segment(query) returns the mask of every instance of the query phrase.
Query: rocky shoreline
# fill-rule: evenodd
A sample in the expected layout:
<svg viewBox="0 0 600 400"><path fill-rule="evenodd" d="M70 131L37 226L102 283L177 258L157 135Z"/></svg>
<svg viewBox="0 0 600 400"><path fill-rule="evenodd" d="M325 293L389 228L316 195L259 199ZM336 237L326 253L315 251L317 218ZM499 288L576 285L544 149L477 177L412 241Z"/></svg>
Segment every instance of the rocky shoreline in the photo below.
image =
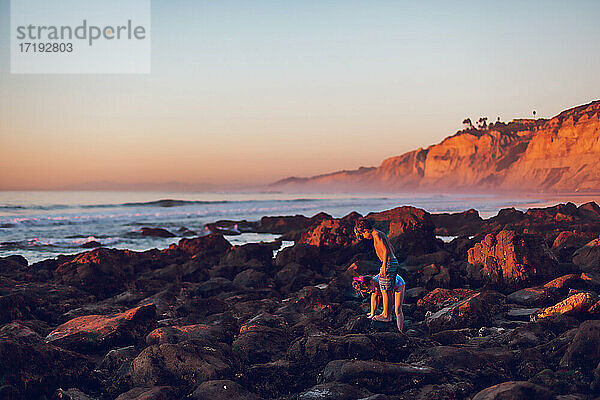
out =
<svg viewBox="0 0 600 400"><path fill-rule="evenodd" d="M353 292L350 283L355 275L376 273L379 265L370 243L356 240L352 227L360 215L354 212L338 220L324 213L313 216L264 217L259 221L219 221L207 227L214 232L205 236L184 238L167 249L140 252L102 248L30 264L21 256L0 258L0 398L21 399L301 399L554 399L591 399L600 395L600 207L594 202L577 206L571 203L529 210L502 209L495 217L483 220L475 210L452 214L433 214L409 206L365 215L392 239L407 287L404 309L406 334L398 333L395 323L375 323L366 318L368 304ZM281 249L281 241L232 246L225 236L242 232L276 233L295 244ZM456 236L447 243L435 236Z"/></svg>

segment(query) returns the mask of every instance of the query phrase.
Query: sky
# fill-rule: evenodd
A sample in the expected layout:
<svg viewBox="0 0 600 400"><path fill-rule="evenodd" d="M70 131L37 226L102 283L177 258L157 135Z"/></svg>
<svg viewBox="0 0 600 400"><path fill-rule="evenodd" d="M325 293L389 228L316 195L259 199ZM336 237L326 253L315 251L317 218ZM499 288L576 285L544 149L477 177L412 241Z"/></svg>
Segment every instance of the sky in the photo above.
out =
<svg viewBox="0 0 600 400"><path fill-rule="evenodd" d="M252 1L152 0L152 62L150 74L10 74L10 0L0 0L0 190L57 189L92 182L113 182L123 185L145 182L181 182L193 185L258 185L291 176L306 176L363 166L378 166L383 159L435 143L459 130L464 117L508 120L530 116L551 117L562 110L600 98L600 1L505 1L501 2L393 1Z"/></svg>

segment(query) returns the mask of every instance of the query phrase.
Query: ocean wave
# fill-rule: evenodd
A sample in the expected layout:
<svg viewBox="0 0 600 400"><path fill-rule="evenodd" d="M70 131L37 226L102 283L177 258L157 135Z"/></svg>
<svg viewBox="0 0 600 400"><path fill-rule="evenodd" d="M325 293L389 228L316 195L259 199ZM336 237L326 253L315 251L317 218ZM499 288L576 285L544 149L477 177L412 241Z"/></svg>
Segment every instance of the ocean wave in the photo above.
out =
<svg viewBox="0 0 600 400"><path fill-rule="evenodd" d="M94 241L100 242L104 246L117 244L123 241L123 238L113 237L107 237L101 238L93 236L89 236L84 238L71 239L41 238L36 238L17 241L0 242L0 250L29 250L34 248L39 250L44 249L71 249L82 248L82 245Z"/></svg>
<svg viewBox="0 0 600 400"><path fill-rule="evenodd" d="M111 206L140 207L172 207L189 205L196 204L225 204L231 201L223 200L212 201L190 200L164 199L146 202L132 202L124 203L117 205L108 205Z"/></svg>
<svg viewBox="0 0 600 400"><path fill-rule="evenodd" d="M12 211L35 210L39 210L44 211L74 208L87 209L115 208L122 207L162 207L166 208L193 205L209 205L234 204L265 203L282 203L315 202L333 200L325 198L321 199L309 198L297 198L295 199L263 199L259 200L255 199L243 200L191 200L169 199L162 199L145 202L110 203L106 204L60 204L38 205L0 205L0 210Z"/></svg>

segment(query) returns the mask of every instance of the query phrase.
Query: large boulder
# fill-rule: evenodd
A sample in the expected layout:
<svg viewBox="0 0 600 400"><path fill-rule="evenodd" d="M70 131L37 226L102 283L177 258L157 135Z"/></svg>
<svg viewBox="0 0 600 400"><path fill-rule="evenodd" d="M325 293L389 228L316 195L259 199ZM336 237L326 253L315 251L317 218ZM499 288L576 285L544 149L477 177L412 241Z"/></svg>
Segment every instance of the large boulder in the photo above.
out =
<svg viewBox="0 0 600 400"><path fill-rule="evenodd" d="M314 285L316 281L316 275L312 270L308 269L297 263L290 263L279 270L275 277L276 289L282 293L288 293L297 291L306 286Z"/></svg>
<svg viewBox="0 0 600 400"><path fill-rule="evenodd" d="M531 315L531 320L533 321L550 317L551 316L559 314L570 315L584 314L590 312L596 304L597 300L595 296L588 292L580 292L574 294L554 305L546 308L541 309L535 313Z"/></svg>
<svg viewBox="0 0 600 400"><path fill-rule="evenodd" d="M73 319L57 327L46 337L46 341L58 346L83 353L95 353L113 347L139 343L155 323L156 311L154 304L149 304L128 310L124 312L110 315L88 315Z"/></svg>
<svg viewBox="0 0 600 400"><path fill-rule="evenodd" d="M339 336L323 334L316 334L300 338L292 343L287 352L288 358L297 363L307 366L316 371L324 367L330 360L341 359L361 359L366 360L374 357L377 353L377 348L375 343L367 335L361 334L352 334L343 336Z"/></svg>
<svg viewBox="0 0 600 400"><path fill-rule="evenodd" d="M102 298L111 296L125 289L128 282L129 282L135 277L135 270L131 263L136 256L132 251L103 248L98 248L93 250L79 254L75 258L60 265L54 272L54 278L60 282L80 288L90 293Z"/></svg>
<svg viewBox="0 0 600 400"><path fill-rule="evenodd" d="M225 239L221 234L211 234L194 238L183 238L176 244L171 245L169 249L178 249L184 253L196 257L210 258L217 260L232 247L231 243Z"/></svg>
<svg viewBox="0 0 600 400"><path fill-rule="evenodd" d="M557 291L547 287L541 286L535 287L525 288L512 293L507 296L507 301L517 304L530 307L544 307L556 301Z"/></svg>
<svg viewBox="0 0 600 400"><path fill-rule="evenodd" d="M475 290L459 288L454 289L436 288L417 301L417 306L425 311L436 311L442 308L456 303L477 293Z"/></svg>
<svg viewBox="0 0 600 400"><path fill-rule="evenodd" d="M480 232L483 224L483 219L480 217L479 212L473 209L470 209L466 211L457 213L435 213L430 215L435 226L435 231L437 235L446 236L463 236L474 235Z"/></svg>
<svg viewBox="0 0 600 400"><path fill-rule="evenodd" d="M187 341L175 344L169 344L153 345L146 348L133 360L131 376L134 383L141 386L166 385L189 387L195 387L208 380L220 379L229 377L231 373L231 366L229 360L229 349L225 344L213 341Z"/></svg>
<svg viewBox="0 0 600 400"><path fill-rule="evenodd" d="M298 243L318 247L338 247L351 246L357 242L354 232L354 226L347 222L340 219L324 219L319 223L314 225L309 229L302 233Z"/></svg>
<svg viewBox="0 0 600 400"><path fill-rule="evenodd" d="M358 399L368 399L371 394L371 392L364 388L352 384L337 382L328 382L330 383L319 384L314 386L298 395L298 400L335 400Z"/></svg>
<svg viewBox="0 0 600 400"><path fill-rule="evenodd" d="M578 327L577 332L568 347L560 362L560 367L572 368L580 368L589 373L600 364L600 320L589 320L584 322Z"/></svg>
<svg viewBox="0 0 600 400"><path fill-rule="evenodd" d="M402 206L390 210L374 213L367 214L366 218L373 221L374 225L386 233L394 247L397 257L401 260L410 255L420 255L432 252L437 249L437 241L435 235L435 227L430 214L424 210L409 206Z"/></svg>
<svg viewBox="0 0 600 400"><path fill-rule="evenodd" d="M212 268L210 274L214 277L218 276L233 280L235 276L242 271L250 268L264 272L268 272L271 270L273 261L273 251L279 247L281 243L276 242L272 243L251 243L239 246L234 246L225 253L221 258L220 263Z"/></svg>
<svg viewBox="0 0 600 400"><path fill-rule="evenodd" d="M280 266L284 266L291 263L297 263L305 266L319 273L328 272L337 265L341 265L347 263L361 251L358 241L354 233L354 226L350 222L339 219L324 219L316 223L302 233L299 239L294 246L285 248L278 252L276 259L276 265Z"/></svg>
<svg viewBox="0 0 600 400"><path fill-rule="evenodd" d="M230 380L212 380L201 383L189 397L190 399L199 400L211 399L212 400L260 400L259 396L249 391L239 384Z"/></svg>
<svg viewBox="0 0 600 400"><path fill-rule="evenodd" d="M92 374L94 367L94 361L89 357L45 343L42 338L29 329L22 326L18 329L1 329L0 334L0 358L2 366L0 370L0 385L2 396L6 395L13 400L50 398L59 387L85 387L94 385Z"/></svg>
<svg viewBox="0 0 600 400"><path fill-rule="evenodd" d="M432 381L437 378L438 372L433 368L401 363L397 363L368 360L335 360L328 363L323 371L322 382L332 382L353 383L372 391L382 393L399 393L411 387L419 386Z"/></svg>
<svg viewBox="0 0 600 400"><path fill-rule="evenodd" d="M595 271L600 272L600 237L591 241L584 246L575 251L573 258L573 263L580 267L584 271Z"/></svg>
<svg viewBox="0 0 600 400"><path fill-rule="evenodd" d="M285 320L281 317L268 314L259 314L241 326L239 335L234 340L232 344L232 351L241 362L245 364L253 364L274 361L282 357L288 347L291 340L289 328Z"/></svg>
<svg viewBox="0 0 600 400"><path fill-rule="evenodd" d="M496 234L488 234L483 240L468 251L469 274L472 280L478 281L503 291L513 291L553 277L557 274L557 261L551 251L538 236L526 234L520 234L511 230L504 230Z"/></svg>
<svg viewBox="0 0 600 400"><path fill-rule="evenodd" d="M600 207L597 203L592 201L593 202L588 202L583 204L578 207L578 212L581 217L585 219L596 221L600 221Z"/></svg>
<svg viewBox="0 0 600 400"><path fill-rule="evenodd" d="M168 386L154 386L150 387L136 387L126 392L119 395L115 400L170 400L178 398L176 389L172 387Z"/></svg>
<svg viewBox="0 0 600 400"><path fill-rule="evenodd" d="M473 400L522 400L526 399L553 400L555 395L549 390L542 386L526 381L510 381L508 382L500 383L485 389L476 394Z"/></svg>
<svg viewBox="0 0 600 400"><path fill-rule="evenodd" d="M504 296L496 292L487 291L477 293L449 306L445 307L438 311L426 317L426 323L431 332L462 328L478 328L490 324L494 319L496 314L502 307L504 300Z"/></svg>
<svg viewBox="0 0 600 400"><path fill-rule="evenodd" d="M428 367L440 371L440 375L451 381L472 381L473 389L478 390L510 378L511 374L511 368L514 362L512 353L508 350L494 348L490 349L446 346L430 346L416 350L405 360L413 365Z"/></svg>
<svg viewBox="0 0 600 400"><path fill-rule="evenodd" d="M140 232L142 236L158 237L165 238L175 237L175 235L169 231L165 229L161 228L147 227L142 227Z"/></svg>
<svg viewBox="0 0 600 400"><path fill-rule="evenodd" d="M476 394L473 398L473 400L523 400L527 399L552 400L555 398L553 393L545 387L525 381L509 381L492 386L485 389Z"/></svg>
<svg viewBox="0 0 600 400"><path fill-rule="evenodd" d="M552 247L553 252L561 262L571 262L572 258L574 252L598 236L598 234L594 232L583 232L575 230L562 231L554 240Z"/></svg>

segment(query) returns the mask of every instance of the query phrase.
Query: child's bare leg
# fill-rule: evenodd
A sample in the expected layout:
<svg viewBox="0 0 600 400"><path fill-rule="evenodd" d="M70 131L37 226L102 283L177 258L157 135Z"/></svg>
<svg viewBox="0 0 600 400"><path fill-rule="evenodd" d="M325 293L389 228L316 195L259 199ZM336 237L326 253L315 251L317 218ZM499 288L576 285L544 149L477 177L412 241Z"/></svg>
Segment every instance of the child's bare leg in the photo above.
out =
<svg viewBox="0 0 600 400"><path fill-rule="evenodd" d="M390 290L381 290L382 296L383 306L383 310L381 314L374 317L375 320L380 321L388 322L391 321L391 316L389 307L390 299L392 291Z"/></svg>
<svg viewBox="0 0 600 400"><path fill-rule="evenodd" d="M371 295L370 309L370 313L366 316L368 316L368 318L372 318L374 316L378 306L378 299L379 301L378 295L378 291L374 291Z"/></svg>
<svg viewBox="0 0 600 400"><path fill-rule="evenodd" d="M403 285L402 284L401 291L395 293L395 311L397 322L397 326L399 331L402 332L403 328L404 316L402 308L403 301L405 290L405 286Z"/></svg>

